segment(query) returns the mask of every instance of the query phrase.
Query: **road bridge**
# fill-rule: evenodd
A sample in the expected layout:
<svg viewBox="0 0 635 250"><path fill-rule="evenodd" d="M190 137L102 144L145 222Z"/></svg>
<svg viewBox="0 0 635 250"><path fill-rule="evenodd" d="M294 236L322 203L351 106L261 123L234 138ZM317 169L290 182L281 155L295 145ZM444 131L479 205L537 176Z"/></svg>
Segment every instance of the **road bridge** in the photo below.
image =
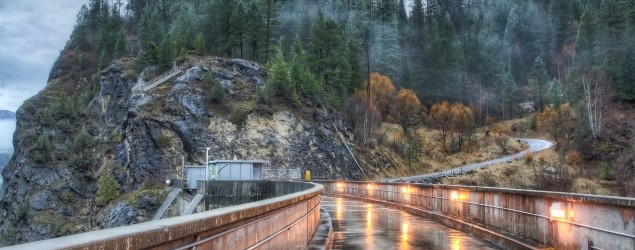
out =
<svg viewBox="0 0 635 250"><path fill-rule="evenodd" d="M275 195L270 198L193 214L122 227L96 231L9 247L8 249L259 249L318 249L331 245L334 249L356 248L449 249L542 249L550 247L561 249L635 249L635 199L629 198L524 190L479 187L382 182L318 181L317 183L295 182L277 182L270 184Z"/></svg>

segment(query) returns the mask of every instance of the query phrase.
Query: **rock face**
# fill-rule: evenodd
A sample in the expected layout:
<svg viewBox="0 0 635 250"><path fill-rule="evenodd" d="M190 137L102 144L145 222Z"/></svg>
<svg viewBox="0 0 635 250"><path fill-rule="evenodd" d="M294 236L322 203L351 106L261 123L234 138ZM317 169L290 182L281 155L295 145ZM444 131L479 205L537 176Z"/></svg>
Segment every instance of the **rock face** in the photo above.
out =
<svg viewBox="0 0 635 250"><path fill-rule="evenodd" d="M113 227L146 221L154 214L166 193L161 184L165 179L180 176L182 157L186 164L198 165L204 163L206 147L210 147L210 159L261 159L270 161L273 168L299 168L303 171L309 169L315 177L361 179L361 174L332 125L336 124L347 140L351 139L342 121L332 112L305 107L300 110L282 106L262 108L256 100L256 92L265 84L266 74L259 64L243 60L213 59L202 62L187 62L184 73L146 93L138 94L132 89L138 89L144 81L133 78L123 63L116 63L101 72L93 82L58 74L51 77L61 77L64 81L51 80L44 91L26 102L17 112L18 120L14 155L2 173L5 184L0 209L0 244L22 243L102 228ZM115 178L119 198L99 204L100 179L109 173ZM61 82L77 83L77 94L56 98L49 97L60 88ZM225 98L219 102L210 101L210 93L215 91L213 84L222 84ZM212 81L204 80L206 75L214 76ZM54 72L69 72L62 68Z"/></svg>

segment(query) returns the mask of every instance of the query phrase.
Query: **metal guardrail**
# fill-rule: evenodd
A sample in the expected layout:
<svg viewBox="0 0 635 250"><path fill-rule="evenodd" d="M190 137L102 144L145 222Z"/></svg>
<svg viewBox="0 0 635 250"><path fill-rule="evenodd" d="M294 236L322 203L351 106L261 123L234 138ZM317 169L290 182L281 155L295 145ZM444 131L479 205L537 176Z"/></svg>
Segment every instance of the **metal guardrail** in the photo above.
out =
<svg viewBox="0 0 635 250"><path fill-rule="evenodd" d="M301 178L301 169L297 168L295 169L264 169L263 172L263 177L264 179L275 180L300 180Z"/></svg>

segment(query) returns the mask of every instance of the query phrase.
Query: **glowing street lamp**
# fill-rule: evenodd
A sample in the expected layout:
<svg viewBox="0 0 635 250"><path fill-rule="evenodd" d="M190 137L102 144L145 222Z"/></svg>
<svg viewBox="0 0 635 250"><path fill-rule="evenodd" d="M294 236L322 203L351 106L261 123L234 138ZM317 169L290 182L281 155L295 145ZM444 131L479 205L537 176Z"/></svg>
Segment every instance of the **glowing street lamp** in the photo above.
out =
<svg viewBox="0 0 635 250"><path fill-rule="evenodd" d="M458 191L451 191L450 195L450 199L453 201L458 200L459 198L459 196Z"/></svg>
<svg viewBox="0 0 635 250"><path fill-rule="evenodd" d="M566 206L564 203L560 202L553 202L550 208L550 215L552 219L560 219L565 220L567 219ZM571 219L574 215L574 213L572 209L570 212Z"/></svg>

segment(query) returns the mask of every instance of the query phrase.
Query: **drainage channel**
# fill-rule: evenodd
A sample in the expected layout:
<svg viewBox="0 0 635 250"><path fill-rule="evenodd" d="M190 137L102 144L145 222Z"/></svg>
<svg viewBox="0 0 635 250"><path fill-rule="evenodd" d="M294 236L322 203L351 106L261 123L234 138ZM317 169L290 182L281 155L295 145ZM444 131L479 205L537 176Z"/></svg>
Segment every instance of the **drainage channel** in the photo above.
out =
<svg viewBox="0 0 635 250"><path fill-rule="evenodd" d="M322 196L322 206L332 218L334 233L333 249L454 249L497 249L482 240L471 237L464 233L444 226L431 220L417 216L401 211L384 207L380 205L332 197Z"/></svg>

